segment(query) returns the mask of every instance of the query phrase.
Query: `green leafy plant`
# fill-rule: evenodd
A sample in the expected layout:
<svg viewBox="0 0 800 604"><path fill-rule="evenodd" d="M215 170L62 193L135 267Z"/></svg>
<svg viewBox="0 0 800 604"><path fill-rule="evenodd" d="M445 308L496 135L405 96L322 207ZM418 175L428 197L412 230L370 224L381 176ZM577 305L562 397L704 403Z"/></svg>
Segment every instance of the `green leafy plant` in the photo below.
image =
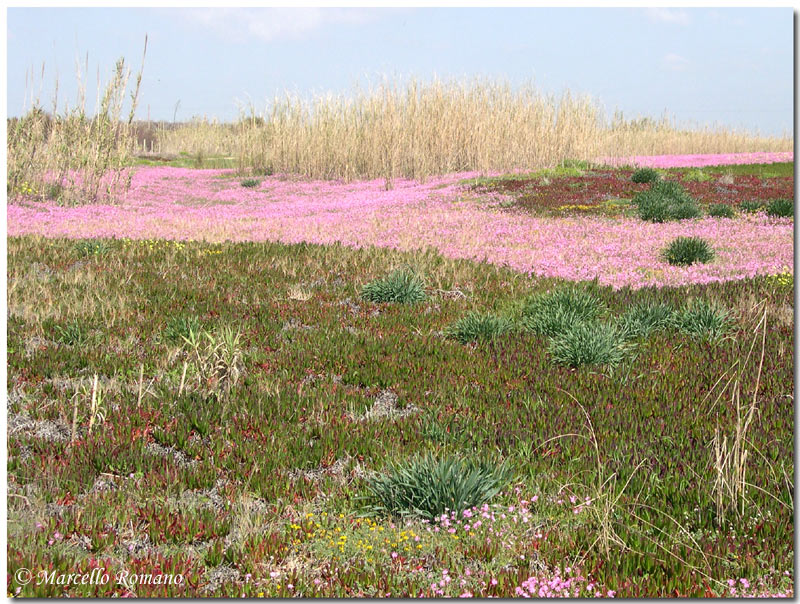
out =
<svg viewBox="0 0 800 604"><path fill-rule="evenodd" d="M473 462L453 457L437 459L430 455L402 463L391 463L386 474L374 476L367 483L366 509L373 514L396 516L413 516L432 521L448 512L460 513L464 510L487 502L497 495L511 479L513 475L511 468L504 463L499 465L488 461Z"/></svg>
<svg viewBox="0 0 800 604"><path fill-rule="evenodd" d="M678 183L670 181L658 181L647 191L639 193L634 197L633 202L638 208L639 217L644 220L659 223L671 220L679 220L693 218L700 215L700 211L695 201Z"/></svg>
<svg viewBox="0 0 800 604"><path fill-rule="evenodd" d="M598 297L588 290L577 286L572 286L545 293L538 294L525 301L522 310L522 325L531 332L546 336L553 336L576 324L594 321L604 311L604 306Z"/></svg>
<svg viewBox="0 0 800 604"><path fill-rule="evenodd" d="M482 314L477 312L471 312L453 324L447 327L445 334L448 338L456 340L462 343L479 340L490 340L509 332L512 328L512 324L508 319L489 313Z"/></svg>
<svg viewBox="0 0 800 604"><path fill-rule="evenodd" d="M676 327L681 331L691 336L711 340L718 339L727 334L733 327L733 319L730 312L725 308L717 304L704 301L697 301L676 314L673 320Z"/></svg>
<svg viewBox="0 0 800 604"><path fill-rule="evenodd" d="M708 215L714 217L730 218L734 218L734 213L733 208L726 204L714 204L709 207L708 211Z"/></svg>
<svg viewBox="0 0 800 604"><path fill-rule="evenodd" d="M260 180L254 179L246 179L242 181L241 180L240 184L242 187L249 188L254 188L259 186L261 182Z"/></svg>
<svg viewBox="0 0 800 604"><path fill-rule="evenodd" d="M674 320L675 310L668 303L647 301L649 302L638 302L625 313L620 319L620 328L626 337L632 338L639 337L647 337L654 331L670 327Z"/></svg>
<svg viewBox="0 0 800 604"><path fill-rule="evenodd" d="M589 324L579 323L552 337L548 349L552 361L556 364L575 368L585 365L605 365L613 367L622 361L627 351L627 347L623 332L613 325L598 323Z"/></svg>
<svg viewBox="0 0 800 604"><path fill-rule="evenodd" d="M425 286L423 278L408 268L402 268L394 271L385 277L370 282L364 285L361 292L361 298L369 302L382 303L394 302L408 304L421 302L426 300Z"/></svg>
<svg viewBox="0 0 800 604"><path fill-rule="evenodd" d="M714 256L714 252L710 245L706 241L701 238L695 237L678 237L671 242L662 252L663 259L672 265L681 266L687 266L696 263L708 263Z"/></svg>
<svg viewBox="0 0 800 604"><path fill-rule="evenodd" d="M635 170L631 178L632 182L637 183L653 183L660 180L660 175L657 170L647 167L646 167Z"/></svg>
<svg viewBox="0 0 800 604"><path fill-rule="evenodd" d="M794 202L790 199L773 199L767 206L766 210L769 217L794 217Z"/></svg>

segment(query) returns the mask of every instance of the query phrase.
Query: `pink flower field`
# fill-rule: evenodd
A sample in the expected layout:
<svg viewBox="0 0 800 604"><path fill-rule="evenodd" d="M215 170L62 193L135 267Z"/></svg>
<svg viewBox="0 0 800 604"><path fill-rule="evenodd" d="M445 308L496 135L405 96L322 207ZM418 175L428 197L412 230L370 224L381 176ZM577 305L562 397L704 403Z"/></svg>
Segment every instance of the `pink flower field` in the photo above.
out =
<svg viewBox="0 0 800 604"><path fill-rule="evenodd" d="M405 250L433 247L448 257L483 260L527 273L576 280L594 279L617 288L674 285L741 279L763 274L774 274L793 264L793 220L771 219L762 214L734 219L708 218L654 225L637 219L588 216L552 218L499 210L495 198L479 197L459 182L478 175L471 173L456 174L422 183L397 179L392 190L386 191L382 180L349 183L305 180L278 176L266 177L257 188L243 188L232 171L145 167L136 170L127 198L120 204L67 207L26 200L10 200L7 211L9 237L35 233L49 237L158 238L183 240L307 242L325 244L337 242L353 247L379 246ZM711 263L685 268L671 266L660 259L660 251L677 236L699 236L709 240L717 255Z"/></svg>

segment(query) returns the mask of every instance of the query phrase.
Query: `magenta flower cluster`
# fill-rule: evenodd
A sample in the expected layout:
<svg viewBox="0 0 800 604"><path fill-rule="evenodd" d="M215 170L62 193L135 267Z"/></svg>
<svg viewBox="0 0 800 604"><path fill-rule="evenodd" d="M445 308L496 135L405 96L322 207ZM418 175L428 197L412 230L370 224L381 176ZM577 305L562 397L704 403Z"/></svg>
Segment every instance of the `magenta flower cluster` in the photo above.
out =
<svg viewBox="0 0 800 604"><path fill-rule="evenodd" d="M422 182L397 180L388 192L382 180L351 182L311 181L285 176L267 177L255 188L241 187L231 171L149 167L136 170L128 196L118 204L68 207L26 200L10 200L7 210L9 236L36 234L52 237L160 239L222 241L272 241L328 244L336 242L355 247L377 246L406 250L434 247L447 257L483 260L535 275L576 280L596 279L615 288L707 283L778 273L793 262L793 220L772 219L760 214L738 219L708 218L657 225L639 220L590 216L550 218L498 210L495 199L480 198L458 182L479 175L465 172ZM716 254L714 262L687 267L671 266L660 257L661 250L677 236L697 236L708 240Z"/></svg>

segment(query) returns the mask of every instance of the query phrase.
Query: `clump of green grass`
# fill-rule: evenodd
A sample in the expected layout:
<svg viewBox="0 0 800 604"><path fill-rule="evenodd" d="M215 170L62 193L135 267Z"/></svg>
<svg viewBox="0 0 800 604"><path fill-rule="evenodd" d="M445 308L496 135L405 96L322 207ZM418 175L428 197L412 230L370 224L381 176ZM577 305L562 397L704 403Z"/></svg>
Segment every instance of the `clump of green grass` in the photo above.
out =
<svg viewBox="0 0 800 604"><path fill-rule="evenodd" d="M658 171L652 168L645 167L635 170L631 178L632 182L637 183L653 183L660 180L660 175Z"/></svg>
<svg viewBox="0 0 800 604"><path fill-rule="evenodd" d="M691 169L683 176L683 180L691 182L706 182L712 179L713 177L704 171L700 169Z"/></svg>
<svg viewBox="0 0 800 604"><path fill-rule="evenodd" d="M171 342L182 342L189 337L191 332L200 332L200 323L197 317L173 317L168 321L163 333L164 339Z"/></svg>
<svg viewBox="0 0 800 604"><path fill-rule="evenodd" d="M55 326L56 337L56 341L67 346L83 346L89 341L88 330L82 324L77 321L72 321L62 326L62 325Z"/></svg>
<svg viewBox="0 0 800 604"><path fill-rule="evenodd" d="M400 303L409 304L421 302L427 299L424 280L420 275L408 268L402 268L394 271L385 277L370 282L364 285L361 292L361 297L366 301L377 303Z"/></svg>
<svg viewBox="0 0 800 604"><path fill-rule="evenodd" d="M641 219L657 223L661 223L671 220L682 220L696 217L700 215L700 210L695 201L678 183L670 181L658 181L647 191L637 194L632 201L638 206L638 214Z"/></svg>
<svg viewBox="0 0 800 604"><path fill-rule="evenodd" d="M486 503L499 493L513 476L512 468L505 464L495 464L489 461L468 461L455 457L439 459L429 455L402 463L390 464L387 473L373 477L367 484L366 509L375 515L410 516L432 521L446 513L455 512L460 515L463 510Z"/></svg>
<svg viewBox="0 0 800 604"><path fill-rule="evenodd" d="M734 213L733 208L726 204L714 204L709 207L708 211L708 215L714 217L730 218L734 218Z"/></svg>
<svg viewBox="0 0 800 604"><path fill-rule="evenodd" d="M673 321L675 326L684 333L693 337L711 340L718 339L727 334L733 326L733 320L730 311L720 305L703 301L697 301L681 311L675 314Z"/></svg>
<svg viewBox="0 0 800 604"><path fill-rule="evenodd" d="M764 208L764 205L761 201L754 200L750 201L744 201L739 204L739 207L742 212L749 213L755 213Z"/></svg>
<svg viewBox="0 0 800 604"><path fill-rule="evenodd" d="M254 179L245 179L240 182L240 186L247 188L254 188L259 186L261 182L260 180Z"/></svg>
<svg viewBox="0 0 800 604"><path fill-rule="evenodd" d="M617 365L624 359L627 349L624 333L615 326L601 323L578 323L551 338L548 349L552 361L556 364L575 368L586 365L604 365L613 367Z"/></svg>
<svg viewBox="0 0 800 604"><path fill-rule="evenodd" d="M577 324L594 321L603 311L604 306L600 299L590 291L584 288L572 286L545 293L538 294L525 301L522 310L522 325L528 330L540 335L551 337Z"/></svg>
<svg viewBox="0 0 800 604"><path fill-rule="evenodd" d="M110 252L112 248L107 242L99 240L80 240L75 245L75 249L81 257L102 256Z"/></svg>
<svg viewBox="0 0 800 604"><path fill-rule="evenodd" d="M663 250L662 256L669 264L679 266L688 266L695 263L708 263L714 256L714 252L710 245L704 239L697 237L678 237L671 242L668 247Z"/></svg>
<svg viewBox="0 0 800 604"><path fill-rule="evenodd" d="M670 327L674 321L675 309L665 302L643 301L635 303L620 319L620 328L627 337L632 338L649 336L652 332Z"/></svg>
<svg viewBox="0 0 800 604"><path fill-rule="evenodd" d="M790 199L773 199L767 206L766 211L768 216L773 217L794 217L794 202Z"/></svg>
<svg viewBox="0 0 800 604"><path fill-rule="evenodd" d="M446 328L445 333L447 338L454 339L462 343L466 343L479 340L491 340L511 331L513 325L508 319L489 313L471 312Z"/></svg>

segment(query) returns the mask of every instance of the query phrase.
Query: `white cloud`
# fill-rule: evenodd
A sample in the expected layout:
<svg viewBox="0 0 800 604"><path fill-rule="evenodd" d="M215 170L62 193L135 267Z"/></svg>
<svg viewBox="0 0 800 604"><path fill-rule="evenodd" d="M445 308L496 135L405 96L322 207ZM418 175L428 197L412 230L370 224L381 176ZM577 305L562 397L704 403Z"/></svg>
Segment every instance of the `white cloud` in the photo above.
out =
<svg viewBox="0 0 800 604"><path fill-rule="evenodd" d="M689 25L689 17L687 12L683 10L670 9L664 8L656 8L654 7L646 9L646 11L651 20L659 22L681 25Z"/></svg>
<svg viewBox="0 0 800 604"><path fill-rule="evenodd" d="M364 23L374 18L374 12L366 9L330 8L308 7L310 8L208 8L186 9L180 11L181 16L226 38L242 41L246 38L256 38L265 41L273 41L279 39L294 39L301 38L329 24L355 24Z"/></svg>
<svg viewBox="0 0 800 604"><path fill-rule="evenodd" d="M664 68L670 71L684 71L689 65L688 59L674 53L669 53L663 57L663 64Z"/></svg>

